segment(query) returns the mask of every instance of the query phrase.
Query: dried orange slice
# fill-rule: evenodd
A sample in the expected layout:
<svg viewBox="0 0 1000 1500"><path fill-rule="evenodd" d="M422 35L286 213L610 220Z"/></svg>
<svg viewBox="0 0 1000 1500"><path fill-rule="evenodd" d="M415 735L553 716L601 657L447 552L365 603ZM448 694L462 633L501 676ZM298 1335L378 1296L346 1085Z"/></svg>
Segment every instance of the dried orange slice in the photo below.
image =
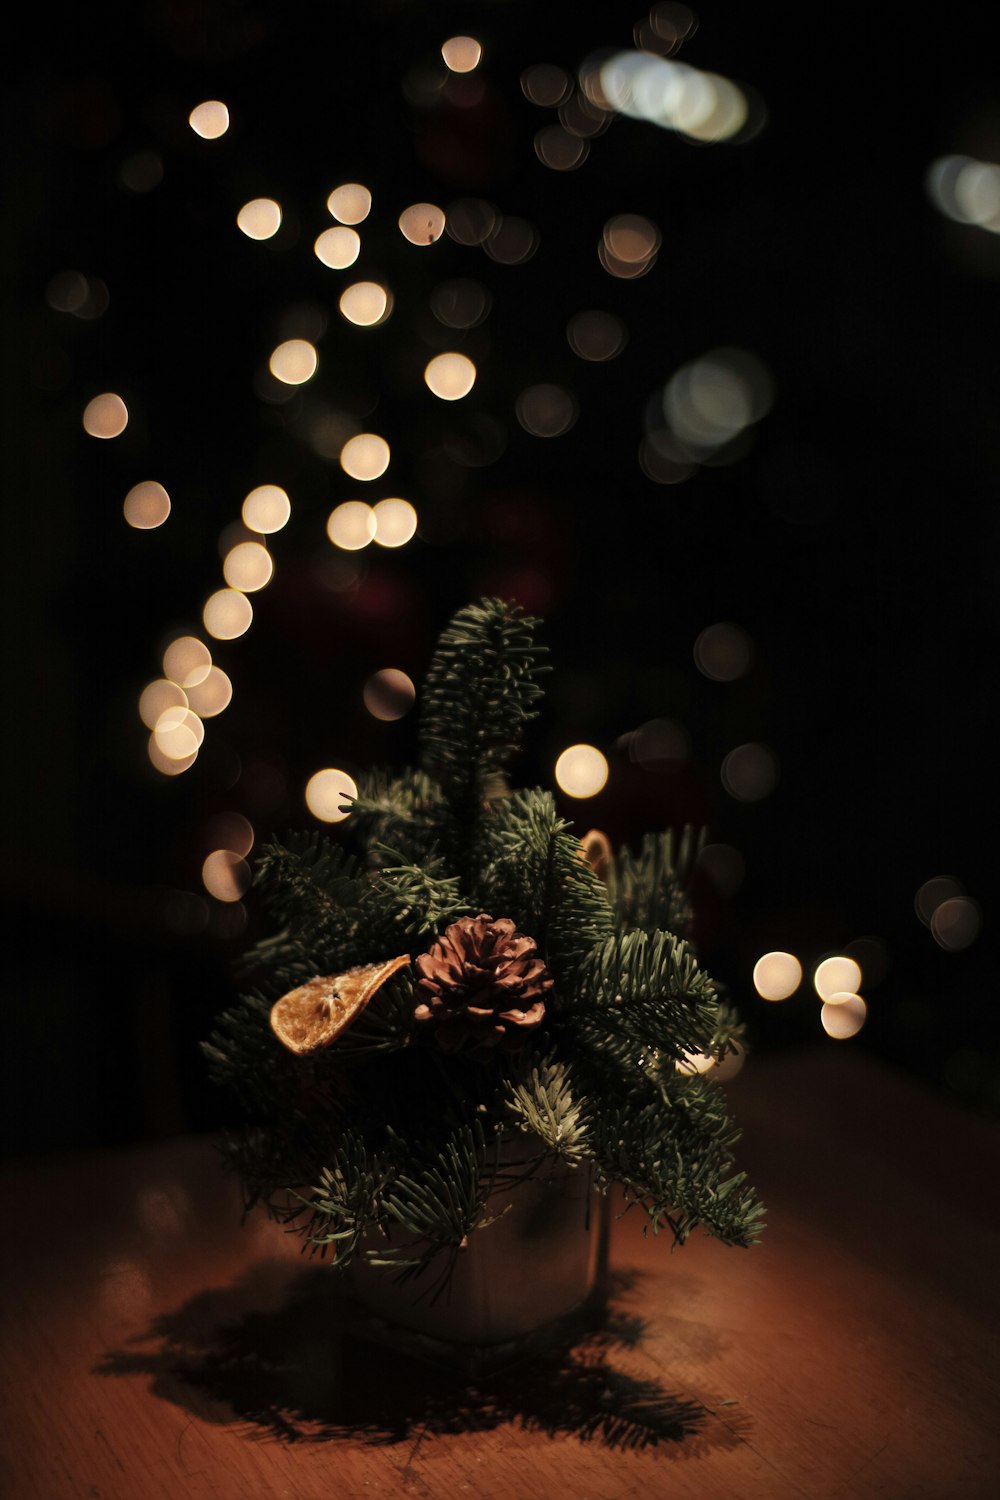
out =
<svg viewBox="0 0 1000 1500"><path fill-rule="evenodd" d="M345 1030L387 980L411 961L408 954L379 963L357 966L338 975L317 977L287 993L273 1004L270 1015L271 1029L286 1048L299 1055L307 1055L329 1045Z"/></svg>

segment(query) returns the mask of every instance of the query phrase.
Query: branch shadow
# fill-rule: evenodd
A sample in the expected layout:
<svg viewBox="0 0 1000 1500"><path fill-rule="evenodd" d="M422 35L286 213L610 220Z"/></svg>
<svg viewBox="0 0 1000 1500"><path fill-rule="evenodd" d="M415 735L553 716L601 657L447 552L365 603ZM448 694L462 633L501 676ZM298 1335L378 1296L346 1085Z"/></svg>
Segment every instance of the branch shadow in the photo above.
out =
<svg viewBox="0 0 1000 1500"><path fill-rule="evenodd" d="M572 1343L554 1344L515 1366L469 1378L373 1343L352 1332L352 1305L345 1287L325 1269L311 1269L287 1279L287 1266L262 1261L230 1287L203 1291L104 1357L93 1373L105 1376L148 1376L153 1393L213 1424L242 1424L255 1439L316 1443L345 1437L383 1447L430 1434L485 1432L509 1424L550 1436L569 1435L613 1449L645 1449L669 1445L688 1456L742 1441L741 1420L728 1413L724 1422L697 1400L663 1390L657 1380L626 1365L641 1363L646 1321L615 1304L635 1279L630 1273L613 1275L607 1306L593 1313Z"/></svg>

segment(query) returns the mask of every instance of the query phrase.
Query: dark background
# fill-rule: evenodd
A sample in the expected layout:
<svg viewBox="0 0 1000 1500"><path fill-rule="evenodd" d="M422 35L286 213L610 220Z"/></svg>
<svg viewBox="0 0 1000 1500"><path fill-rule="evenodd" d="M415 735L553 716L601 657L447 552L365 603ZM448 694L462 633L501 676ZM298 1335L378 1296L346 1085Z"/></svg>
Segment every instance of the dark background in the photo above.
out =
<svg viewBox="0 0 1000 1500"><path fill-rule="evenodd" d="M728 893L699 871L697 937L706 964L742 1005L758 1050L819 1044L867 1048L986 1111L1000 1108L1000 1053L988 1019L995 707L1000 236L943 218L924 189L930 162L951 151L1000 161L996 23L987 7L957 6L918 27L845 10L802 21L772 7L704 7L680 58L751 86L767 108L765 127L745 143L700 146L640 121L617 117L575 172L547 170L531 142L556 115L527 101L518 78L537 61L574 69L595 49L630 47L642 5L489 4L245 5L215 2L47 11L17 56L6 121L4 411L6 418L3 904L10 921L3 963L5 1139L12 1151L133 1139L218 1123L196 1047L234 988L233 963L258 926L254 902L229 907L203 896L200 873L218 813L242 812L259 835L309 823L301 792L313 770L412 759L416 715L385 725L365 712L360 691L373 670L395 665L417 680L450 612L484 591L516 596L543 616L556 671L519 778L549 785L558 750L581 739L601 746L612 764L608 788L590 802L560 801L577 825L634 841L645 828L696 823L743 856L743 881ZM288 488L293 520L271 540L276 570L246 637L212 647L236 690L189 773L166 780L150 768L135 703L173 635L198 628L201 601L222 582L217 540L256 483ZM684 484L653 484L636 461L649 402L678 366L720 345L750 350L772 374L775 402L730 462L702 466ZM303 436L319 408L350 412L393 444L384 491L411 499L422 526L407 548L359 553L354 583L324 535L330 508L359 490ZM449 238L417 250L395 228L404 206L480 196L537 226L541 246L526 266L503 266ZM824 1038L808 966L863 936L878 939L886 972L866 978L867 1026L844 1044ZM358 265L335 274L311 255L332 186L353 179L374 191ZM917 888L939 874L955 877L983 911L980 937L961 952L943 951L913 911ZM648 215L664 236L655 268L636 282L609 277L595 254L604 221L622 211ZM269 349L325 317L317 379L279 406L260 397ZM706 680L691 656L698 632L718 620L737 622L754 644L750 671L732 684ZM454 32L475 34L486 50L473 84L413 103L421 71ZM465 336L441 328L427 311L433 285L455 275L479 280L494 297L489 319ZM770 746L781 766L775 791L757 803L736 802L719 781L722 757L747 740ZM537 439L514 419L518 392L546 380L572 389L581 414L565 437ZM565 340L567 319L591 306L616 312L630 330L625 352L605 365L578 360ZM350 329L335 311L341 285L377 271L395 290L394 314L380 329ZM452 408L428 395L420 374L430 352L461 347L479 366L473 394ZM753 994L752 963L771 947L795 951L808 973L795 999L768 1006ZM664 716L685 727L691 757L647 769L628 758L628 733ZM83 320L47 305L47 287L66 268L103 280L110 298L102 316ZM145 477L165 483L174 507L162 529L133 532L121 518L125 491ZM104 389L125 397L131 422L113 443L83 434L82 407ZM273 241L251 243L234 226L240 204L258 195L281 201L284 225ZM217 142L196 138L186 117L203 98L226 100L233 125ZM142 151L160 158L163 180L146 192L122 186L122 166ZM470 452L484 431L502 435L495 457Z"/></svg>

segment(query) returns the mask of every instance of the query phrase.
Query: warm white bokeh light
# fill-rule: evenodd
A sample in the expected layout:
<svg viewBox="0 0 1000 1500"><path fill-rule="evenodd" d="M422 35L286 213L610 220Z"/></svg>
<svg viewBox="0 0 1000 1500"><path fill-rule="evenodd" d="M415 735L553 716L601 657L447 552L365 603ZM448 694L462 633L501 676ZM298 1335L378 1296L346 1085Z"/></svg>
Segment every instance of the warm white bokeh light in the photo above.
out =
<svg viewBox="0 0 1000 1500"><path fill-rule="evenodd" d="M139 716L146 727L153 731L161 715L168 709L180 706L186 709L189 704L189 697L185 690L175 681L166 679L158 679L151 682L145 687L140 695L138 706Z"/></svg>
<svg viewBox="0 0 1000 1500"><path fill-rule="evenodd" d="M861 987L862 977L860 966L854 959L841 955L837 955L824 960L816 967L813 977L814 986L818 995L825 1001L829 1001L832 995L840 993L856 994Z"/></svg>
<svg viewBox="0 0 1000 1500"><path fill-rule="evenodd" d="M239 228L248 238L257 241L267 240L275 235L280 227L282 219L282 211L277 201L267 198L258 198L245 203L238 212L236 221Z"/></svg>
<svg viewBox="0 0 1000 1500"><path fill-rule="evenodd" d="M591 797L601 791L607 781L609 772L608 762L600 750L590 744L577 744L569 747L560 754L555 764L554 772L556 781L561 790L569 796L579 799Z"/></svg>
<svg viewBox="0 0 1000 1500"><path fill-rule="evenodd" d="M482 47L477 39L466 35L458 35L448 39L441 45L441 55L449 70L456 73L467 73L473 71L482 59Z"/></svg>
<svg viewBox="0 0 1000 1500"><path fill-rule="evenodd" d="M776 1002L789 998L798 988L802 978L802 968L800 962L793 954L779 950L764 954L756 963L753 972L753 982L758 994L765 1000Z"/></svg>
<svg viewBox="0 0 1000 1500"><path fill-rule="evenodd" d="M308 340L296 338L284 341L273 350L269 360L269 369L276 379L287 385L300 385L311 379L317 369L318 359L316 349Z"/></svg>
<svg viewBox="0 0 1000 1500"><path fill-rule="evenodd" d="M821 1024L828 1035L835 1039L847 1039L857 1034L865 1023L867 1012L867 1007L862 997L856 994L850 994L839 1003L824 1002L821 1011Z"/></svg>
<svg viewBox="0 0 1000 1500"><path fill-rule="evenodd" d="M354 551L362 549L376 538L377 522L373 508L361 501L347 501L336 507L327 520L327 535L332 543L343 550Z"/></svg>
<svg viewBox="0 0 1000 1500"><path fill-rule="evenodd" d="M290 500L286 492L278 485L266 484L254 488L245 498L242 508L242 520L247 528L259 534L270 534L281 530L288 522L291 512Z"/></svg>
<svg viewBox="0 0 1000 1500"><path fill-rule="evenodd" d="M127 524L135 529L154 529L163 524L170 514L171 502L168 493L162 485L155 481L143 481L131 488L125 497L123 505L123 513Z"/></svg>
<svg viewBox="0 0 1000 1500"><path fill-rule="evenodd" d="M402 211L398 220L398 226L404 237L412 244L420 246L430 245L438 240L445 230L446 216L438 206L427 202L419 202L411 205Z"/></svg>
<svg viewBox="0 0 1000 1500"><path fill-rule="evenodd" d="M147 744L147 751L149 759L156 770L165 776L174 776L180 774L189 769L195 763L198 753L197 748L189 755L181 759L177 759L167 755L160 746L156 733L150 734Z"/></svg>
<svg viewBox="0 0 1000 1500"><path fill-rule="evenodd" d="M679 1073L690 1076L708 1073L716 1067L716 1060L714 1056L708 1053L694 1050L686 1050L681 1058L675 1060L675 1070Z"/></svg>
<svg viewBox="0 0 1000 1500"><path fill-rule="evenodd" d="M376 526L374 538L375 542L383 547L394 548L402 546L409 542L415 534L418 520L415 508L406 499L391 497L378 502L373 508Z"/></svg>
<svg viewBox="0 0 1000 1500"><path fill-rule="evenodd" d="M238 544L227 553L223 563L223 574L230 587L246 593L256 591L266 586L273 576L273 560L267 548L261 543L254 541L246 541Z"/></svg>
<svg viewBox="0 0 1000 1500"><path fill-rule="evenodd" d="M414 704L416 695L415 687L410 677L400 669L388 668L374 673L366 682L363 691L363 699L366 709L378 720L389 722L402 718Z"/></svg>
<svg viewBox="0 0 1000 1500"><path fill-rule="evenodd" d="M357 796L357 786L353 778L340 769L326 768L315 773L308 782L305 791L305 800L309 810L318 820L330 823L342 821L350 812L341 808L342 803Z"/></svg>
<svg viewBox="0 0 1000 1500"><path fill-rule="evenodd" d="M718 622L703 629L695 640L693 652L696 665L703 675L714 681L733 681L744 675L750 664L752 649L749 637L739 626L728 622Z"/></svg>
<svg viewBox="0 0 1000 1500"><path fill-rule="evenodd" d="M929 926L937 907L947 900L964 894L962 884L952 876L935 876L922 884L916 893L914 900L915 910L921 922Z"/></svg>
<svg viewBox="0 0 1000 1500"><path fill-rule="evenodd" d="M213 665L204 681L188 689L188 699L192 710L202 718L214 717L223 711L229 704L232 698L232 684L227 674L217 666Z"/></svg>
<svg viewBox="0 0 1000 1500"><path fill-rule="evenodd" d="M202 881L208 893L220 902L238 902L249 888L252 878L249 865L235 850L217 849L208 855L202 866Z"/></svg>
<svg viewBox="0 0 1000 1500"><path fill-rule="evenodd" d="M204 727L200 718L188 708L179 706L166 709L159 718L154 730L154 737L159 748L168 759L182 760L197 752L204 739Z"/></svg>
<svg viewBox="0 0 1000 1500"><path fill-rule="evenodd" d="M165 677L187 690L204 682L212 667L211 653L205 644L194 636L181 636L172 641L165 650L162 663Z"/></svg>
<svg viewBox="0 0 1000 1500"><path fill-rule="evenodd" d="M243 593L231 588L226 588L213 593L203 607L203 622L207 633L217 639L230 640L242 636L250 627L253 617L253 610L250 602Z"/></svg>
<svg viewBox="0 0 1000 1500"><path fill-rule="evenodd" d="M390 448L385 439L374 433L361 433L349 439L340 452L340 464L345 473L358 481L369 481L380 477L386 470L390 461Z"/></svg>
<svg viewBox="0 0 1000 1500"><path fill-rule="evenodd" d="M379 283L371 281L361 281L348 286L341 294L338 305L343 318L357 326L368 327L375 326L384 321L391 310L391 301L389 291Z"/></svg>
<svg viewBox="0 0 1000 1500"><path fill-rule="evenodd" d="M372 197L370 191L363 185L356 183L348 183L335 188L330 194L327 200L327 209L341 224L355 225L363 221L368 215L371 209Z"/></svg>
<svg viewBox="0 0 1000 1500"><path fill-rule="evenodd" d="M189 116L189 124L193 131L202 138L210 140L219 138L229 130L230 120L228 108L223 102L217 100L203 101L193 109Z"/></svg>
<svg viewBox="0 0 1000 1500"><path fill-rule="evenodd" d="M776 755L765 746L754 742L748 742L729 752L723 760L720 773L724 788L734 799L745 802L753 802L763 799L774 789L779 777L779 767Z"/></svg>
<svg viewBox="0 0 1000 1500"><path fill-rule="evenodd" d="M107 392L94 397L84 409L82 420L84 429L90 436L101 439L111 439L117 437L124 431L129 419L127 407L121 397L115 393Z"/></svg>
<svg viewBox="0 0 1000 1500"><path fill-rule="evenodd" d="M440 399L451 401L459 400L470 392L476 379L476 367L472 360L458 352L445 352L434 357L427 365L424 372L425 382L432 393Z"/></svg>
<svg viewBox="0 0 1000 1500"><path fill-rule="evenodd" d="M930 930L936 942L947 951L959 951L971 945L978 935L982 924L981 912L978 903L965 896L953 896L937 905L930 920Z"/></svg>
<svg viewBox="0 0 1000 1500"><path fill-rule="evenodd" d="M520 425L533 436L544 438L554 438L564 435L575 423L578 413L577 403L571 394L562 387L552 384L544 383L527 388L518 395L515 402L515 414Z"/></svg>
<svg viewBox="0 0 1000 1500"><path fill-rule="evenodd" d="M255 836L253 826L246 817L239 813L228 811L214 814L206 828L208 847L229 850L242 857L246 857L253 847Z"/></svg>
<svg viewBox="0 0 1000 1500"><path fill-rule="evenodd" d="M336 226L323 231L314 242L314 253L324 266L337 270L347 268L356 261L360 251L361 243L360 237L354 229L342 226Z"/></svg>

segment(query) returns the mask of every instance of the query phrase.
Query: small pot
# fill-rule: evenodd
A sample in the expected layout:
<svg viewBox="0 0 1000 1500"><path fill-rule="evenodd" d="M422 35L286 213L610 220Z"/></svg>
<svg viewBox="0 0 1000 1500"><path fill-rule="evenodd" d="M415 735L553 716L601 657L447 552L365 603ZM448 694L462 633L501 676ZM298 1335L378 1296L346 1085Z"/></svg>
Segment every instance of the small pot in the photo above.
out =
<svg viewBox="0 0 1000 1500"><path fill-rule="evenodd" d="M505 1362L557 1338L577 1316L599 1304L604 1292L607 1244L607 1201L593 1190L587 1167L571 1168L554 1156L529 1180L495 1190L487 1201L487 1212L495 1221L471 1233L465 1249L438 1252L420 1275L401 1282L391 1268L371 1266L362 1255L351 1260L350 1273L355 1299L367 1315L367 1331L396 1342L404 1334L413 1352L473 1370ZM386 1239L372 1237L365 1242L366 1249L386 1248Z"/></svg>

